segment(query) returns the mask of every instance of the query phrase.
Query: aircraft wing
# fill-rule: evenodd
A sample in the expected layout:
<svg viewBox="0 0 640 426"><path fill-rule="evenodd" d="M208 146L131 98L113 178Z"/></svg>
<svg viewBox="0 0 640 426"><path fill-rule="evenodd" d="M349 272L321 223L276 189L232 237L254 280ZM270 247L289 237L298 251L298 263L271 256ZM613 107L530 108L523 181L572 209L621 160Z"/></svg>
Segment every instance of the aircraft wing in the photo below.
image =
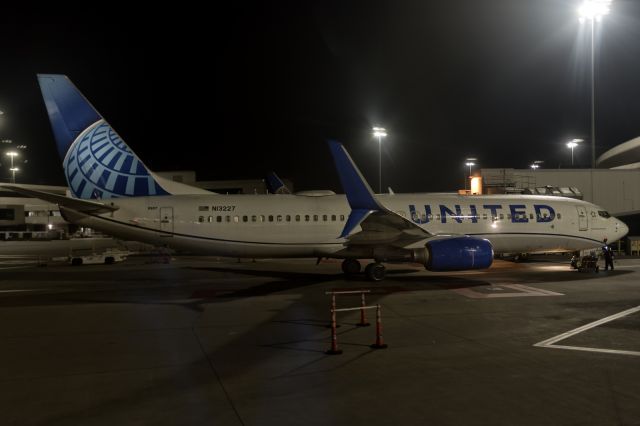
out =
<svg viewBox="0 0 640 426"><path fill-rule="evenodd" d="M0 185L0 187L11 190L17 193L31 197L41 199L76 211L90 213L98 213L96 214L112 212L119 208L111 203L109 204L105 204L100 202L78 199L52 193L34 190L15 185Z"/></svg>
<svg viewBox="0 0 640 426"><path fill-rule="evenodd" d="M330 148L348 201L352 210L339 238L346 238L349 245L388 245L405 248L434 236L411 221L388 209L377 201L370 187L360 172L343 145L334 141L329 141ZM354 229L359 226L362 230L354 234Z"/></svg>

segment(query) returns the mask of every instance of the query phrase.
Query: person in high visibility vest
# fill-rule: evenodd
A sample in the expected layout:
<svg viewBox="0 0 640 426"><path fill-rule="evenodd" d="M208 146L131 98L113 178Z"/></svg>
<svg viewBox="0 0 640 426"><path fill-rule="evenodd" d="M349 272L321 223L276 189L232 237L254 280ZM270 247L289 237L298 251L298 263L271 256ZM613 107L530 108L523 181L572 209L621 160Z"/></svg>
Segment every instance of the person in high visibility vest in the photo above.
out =
<svg viewBox="0 0 640 426"><path fill-rule="evenodd" d="M610 265L611 270L614 270L613 260L614 256L613 250L611 248L607 243L607 238L604 238L604 244L602 248L602 251L605 262L605 271L607 271Z"/></svg>

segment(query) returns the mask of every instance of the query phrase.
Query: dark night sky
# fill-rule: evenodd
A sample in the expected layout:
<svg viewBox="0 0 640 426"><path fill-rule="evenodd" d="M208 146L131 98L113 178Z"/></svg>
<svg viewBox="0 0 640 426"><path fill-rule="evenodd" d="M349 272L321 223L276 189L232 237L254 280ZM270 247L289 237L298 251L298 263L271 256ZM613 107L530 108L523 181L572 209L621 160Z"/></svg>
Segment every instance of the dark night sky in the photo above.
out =
<svg viewBox="0 0 640 426"><path fill-rule="evenodd" d="M398 192L455 190L463 185L464 157L477 156L482 167L527 167L533 160L545 160L544 167L568 166L571 155L563 143L572 138L590 137L589 32L579 25L576 15L577 0L546 0L426 1L393 2L341 1L216 3L211 11L201 8L156 10L153 14L124 10L26 10L2 13L0 28L0 109L6 113L0 120L0 137L29 145L29 160L18 182L63 184L62 172L35 76L37 72L67 74L150 168L157 170L195 169L201 179L261 178L269 169L293 180L297 189L327 188L341 191L325 140L331 138L343 141L373 187L377 187L377 145L369 130L379 123L390 131L383 152L384 183ZM597 154L640 134L640 1L614 0L612 13L606 17L597 47ZM588 145L576 149L577 163L588 164ZM4 160L0 173L4 180L9 174Z"/></svg>

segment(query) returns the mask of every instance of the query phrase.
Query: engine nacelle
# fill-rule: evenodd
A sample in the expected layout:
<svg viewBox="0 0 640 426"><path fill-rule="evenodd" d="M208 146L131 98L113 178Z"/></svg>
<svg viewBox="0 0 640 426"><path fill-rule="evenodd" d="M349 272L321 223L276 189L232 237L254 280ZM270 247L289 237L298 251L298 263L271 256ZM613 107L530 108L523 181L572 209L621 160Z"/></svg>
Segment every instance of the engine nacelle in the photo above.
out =
<svg viewBox="0 0 640 426"><path fill-rule="evenodd" d="M494 255L491 243L487 240L468 236L462 237L455 237L430 241L426 245L426 255L425 269L432 271L453 271L479 269L485 269L490 267L492 263Z"/></svg>

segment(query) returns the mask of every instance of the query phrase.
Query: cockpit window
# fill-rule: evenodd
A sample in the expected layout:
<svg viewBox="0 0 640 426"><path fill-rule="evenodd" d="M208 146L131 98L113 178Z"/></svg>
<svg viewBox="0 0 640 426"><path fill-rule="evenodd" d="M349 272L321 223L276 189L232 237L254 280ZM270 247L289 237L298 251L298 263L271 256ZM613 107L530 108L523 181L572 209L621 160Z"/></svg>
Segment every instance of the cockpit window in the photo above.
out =
<svg viewBox="0 0 640 426"><path fill-rule="evenodd" d="M606 211L598 211L599 216L600 216L604 218L609 218L611 217L609 213Z"/></svg>

